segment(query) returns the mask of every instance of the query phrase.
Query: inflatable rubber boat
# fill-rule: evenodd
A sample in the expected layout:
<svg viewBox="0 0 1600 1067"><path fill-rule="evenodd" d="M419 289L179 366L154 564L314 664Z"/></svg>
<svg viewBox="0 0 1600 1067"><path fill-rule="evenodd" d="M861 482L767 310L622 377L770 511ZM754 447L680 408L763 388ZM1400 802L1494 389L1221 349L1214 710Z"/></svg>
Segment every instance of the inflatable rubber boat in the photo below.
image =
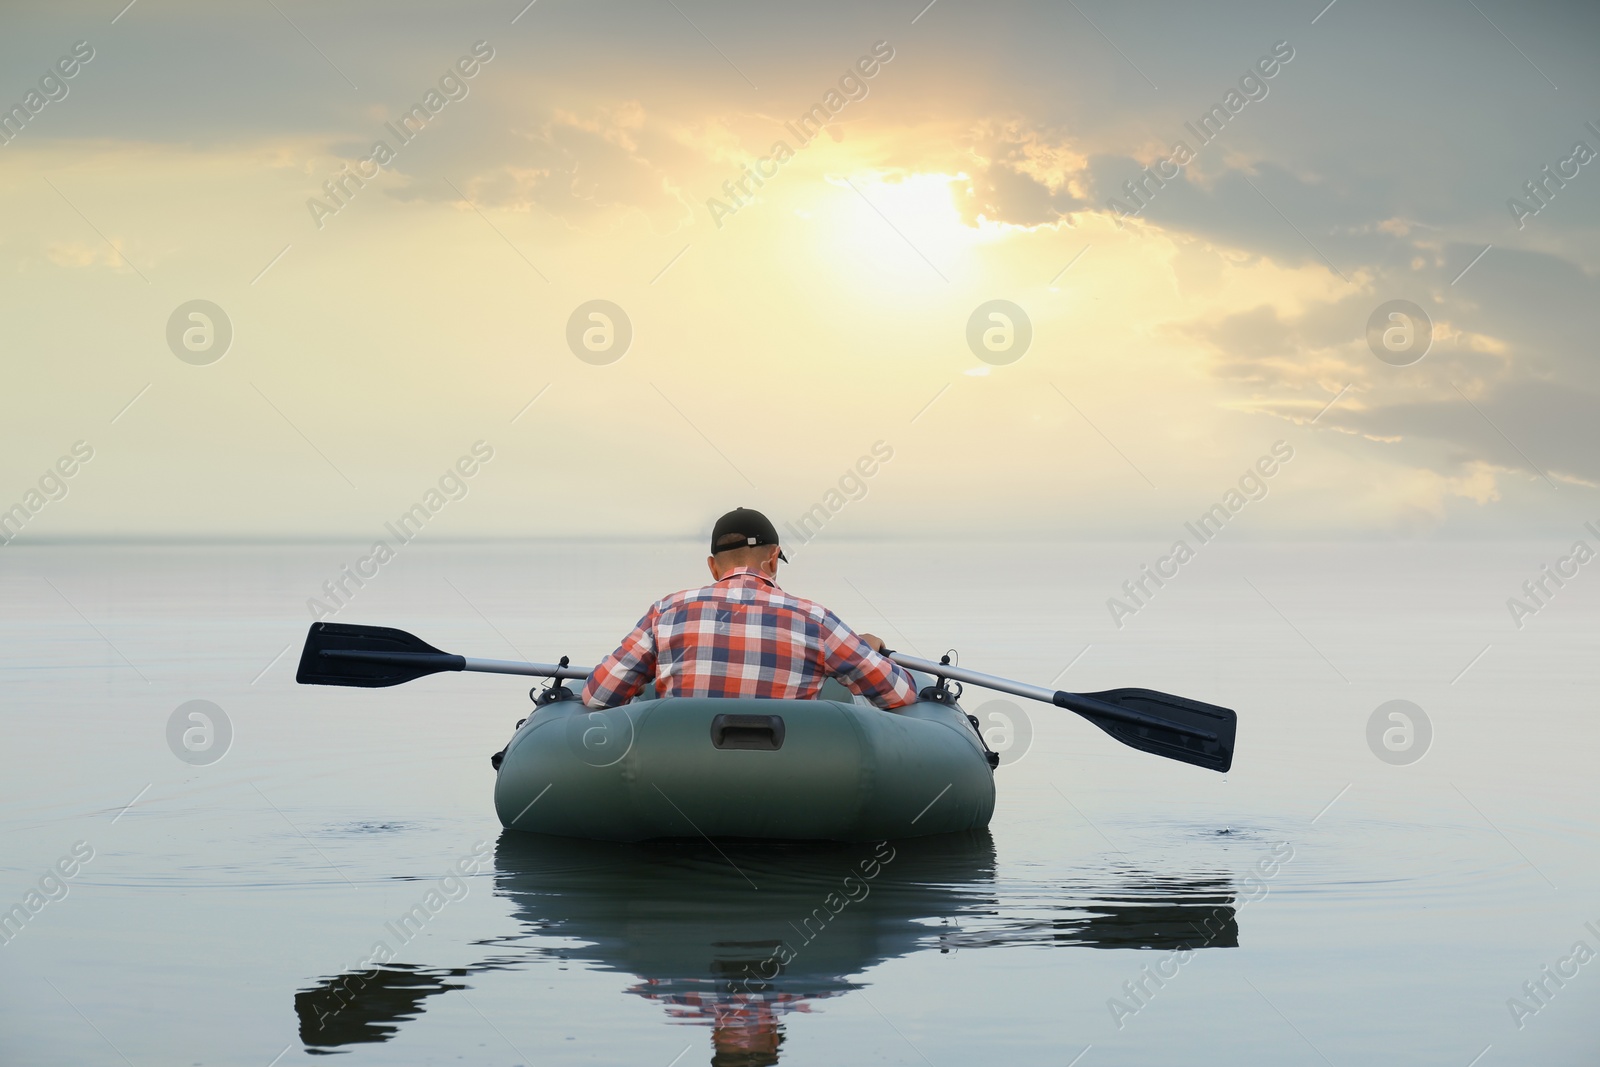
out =
<svg viewBox="0 0 1600 1067"><path fill-rule="evenodd" d="M851 841L895 839L986 828L996 803L991 757L976 726L945 689L928 685L915 705L887 711L856 701L844 688L831 680L817 700L674 698L640 700L604 711L589 710L562 687L547 690L534 714L522 722L496 762L495 804L500 821L510 829L562 836L621 841L695 837Z"/></svg>

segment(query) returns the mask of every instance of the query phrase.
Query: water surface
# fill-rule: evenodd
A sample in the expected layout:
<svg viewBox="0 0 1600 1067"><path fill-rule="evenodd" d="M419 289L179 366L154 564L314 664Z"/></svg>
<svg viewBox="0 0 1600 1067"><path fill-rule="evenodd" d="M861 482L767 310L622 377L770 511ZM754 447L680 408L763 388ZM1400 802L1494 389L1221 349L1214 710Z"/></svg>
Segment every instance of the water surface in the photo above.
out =
<svg viewBox="0 0 1600 1067"><path fill-rule="evenodd" d="M504 834L492 813L490 756L531 707L521 680L447 674L388 690L318 689L292 683L306 605L349 555L349 546L6 547L0 558L4 756L0 903L37 905L0 949L0 1057L8 1064L283 1064L331 1054L371 1063L1082 1063L1592 1063L1600 1046L1600 965L1563 964L1580 940L1600 950L1600 892L1593 700L1597 594L1577 583L1518 631L1503 602L1537 566L1542 546L1214 546L1119 630L1104 605L1149 553L1143 547L883 546L818 541L784 581L907 650L1036 683L1083 690L1142 684L1239 709L1236 768L1226 777L1130 751L1066 712L1027 707L1027 750L998 771L999 805L989 832L883 846L672 843L627 847ZM418 545L357 593L336 619L396 625L469 656L590 662L609 649L653 597L701 578L698 545ZM1385 763L1368 747L1368 718L1392 699L1412 700L1433 724L1427 755L1407 766ZM168 719L192 699L222 707L233 729L225 757L203 766L181 761L168 745ZM1002 698L969 690L968 712ZM1543 968L1577 970L1556 985Z"/></svg>

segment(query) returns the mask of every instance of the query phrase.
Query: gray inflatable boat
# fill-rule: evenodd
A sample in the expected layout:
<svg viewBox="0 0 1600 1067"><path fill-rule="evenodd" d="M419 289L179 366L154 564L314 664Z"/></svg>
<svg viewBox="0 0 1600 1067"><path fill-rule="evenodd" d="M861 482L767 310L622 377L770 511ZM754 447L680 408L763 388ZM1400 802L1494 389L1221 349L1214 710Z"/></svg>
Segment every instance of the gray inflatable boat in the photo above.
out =
<svg viewBox="0 0 1600 1067"><path fill-rule="evenodd" d="M499 759L494 801L502 824L510 829L561 836L619 841L683 838L862 841L907 838L987 827L996 797L990 756L973 722L944 690L924 689L921 702L888 712L857 702L831 680L818 700L675 698L641 700L599 712L551 690L533 715L521 723Z"/></svg>

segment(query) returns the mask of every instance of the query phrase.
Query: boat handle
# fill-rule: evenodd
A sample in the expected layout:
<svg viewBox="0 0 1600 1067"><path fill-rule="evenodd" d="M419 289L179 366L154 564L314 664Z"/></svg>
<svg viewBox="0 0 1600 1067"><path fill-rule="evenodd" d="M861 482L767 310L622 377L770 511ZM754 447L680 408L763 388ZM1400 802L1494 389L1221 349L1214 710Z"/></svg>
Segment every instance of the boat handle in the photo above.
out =
<svg viewBox="0 0 1600 1067"><path fill-rule="evenodd" d="M718 714L711 720L710 735L713 746L718 749L766 750L773 751L781 749L785 736L785 726L783 718L778 715L736 714Z"/></svg>

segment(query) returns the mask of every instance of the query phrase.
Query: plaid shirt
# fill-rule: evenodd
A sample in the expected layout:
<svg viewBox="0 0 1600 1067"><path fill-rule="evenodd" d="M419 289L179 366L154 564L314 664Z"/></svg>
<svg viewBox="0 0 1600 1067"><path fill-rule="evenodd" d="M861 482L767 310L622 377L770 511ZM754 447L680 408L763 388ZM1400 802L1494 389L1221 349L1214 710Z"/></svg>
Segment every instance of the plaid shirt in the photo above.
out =
<svg viewBox="0 0 1600 1067"><path fill-rule="evenodd" d="M905 670L876 652L832 613L815 603L783 593L773 581L752 568L738 568L713 585L675 593L653 604L619 648L595 668L582 690L581 701L589 707L612 707L629 701L654 679L662 696L816 699L825 677L832 676L880 708L897 708L917 700L916 684Z"/></svg>

